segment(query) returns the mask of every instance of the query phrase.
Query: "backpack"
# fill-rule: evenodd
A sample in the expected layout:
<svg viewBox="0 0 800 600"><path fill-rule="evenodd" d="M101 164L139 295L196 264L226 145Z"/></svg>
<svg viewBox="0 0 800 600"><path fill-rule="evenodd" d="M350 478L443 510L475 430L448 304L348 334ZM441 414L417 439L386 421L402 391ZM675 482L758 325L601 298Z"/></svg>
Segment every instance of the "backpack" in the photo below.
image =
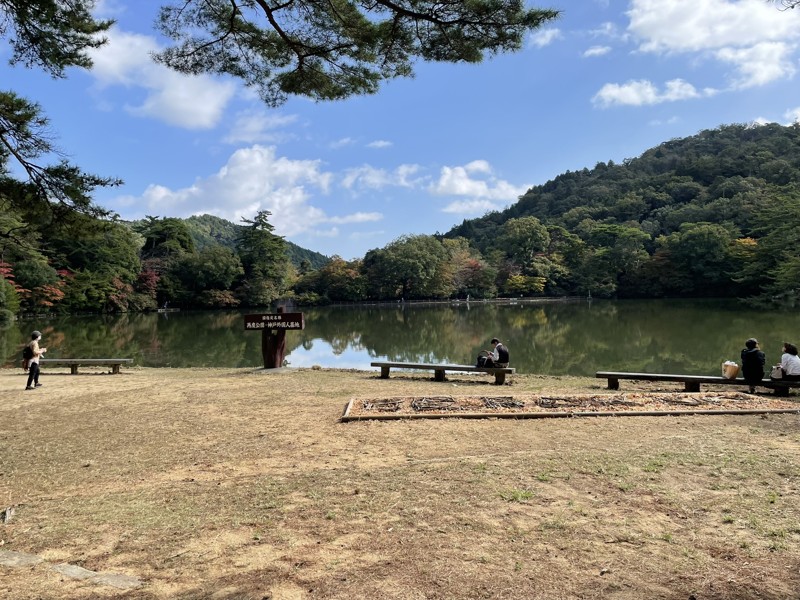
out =
<svg viewBox="0 0 800 600"><path fill-rule="evenodd" d="M29 368L29 364L33 357L33 350L30 345L26 345L23 350L22 355L23 359L22 364L23 370L27 372Z"/></svg>

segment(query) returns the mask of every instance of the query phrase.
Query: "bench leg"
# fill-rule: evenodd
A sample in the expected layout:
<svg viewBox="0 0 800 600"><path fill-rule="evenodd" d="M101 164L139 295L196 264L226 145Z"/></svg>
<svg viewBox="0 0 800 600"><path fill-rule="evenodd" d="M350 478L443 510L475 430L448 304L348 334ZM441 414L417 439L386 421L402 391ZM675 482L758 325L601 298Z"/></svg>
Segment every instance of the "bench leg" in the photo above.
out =
<svg viewBox="0 0 800 600"><path fill-rule="evenodd" d="M615 378L608 378L607 389L614 390L618 390L619 388L619 379Z"/></svg>
<svg viewBox="0 0 800 600"><path fill-rule="evenodd" d="M74 375L78 373L78 366L77 364L74 364L70 365L70 372L73 376Z"/></svg>
<svg viewBox="0 0 800 600"><path fill-rule="evenodd" d="M685 382L685 391L688 392L700 392L700 384L697 382Z"/></svg>
<svg viewBox="0 0 800 600"><path fill-rule="evenodd" d="M442 382L445 381L445 371L440 369L436 369L435 371L434 369L434 380L438 382Z"/></svg>
<svg viewBox="0 0 800 600"><path fill-rule="evenodd" d="M507 375L503 372L499 372L495 373L495 385L503 385L505 381L505 376Z"/></svg>
<svg viewBox="0 0 800 600"><path fill-rule="evenodd" d="M389 378L390 367L382 366L381 367L381 373L380 378L387 379Z"/></svg>
<svg viewBox="0 0 800 600"><path fill-rule="evenodd" d="M786 386L775 386L774 389L774 395L779 396L789 396L789 388Z"/></svg>
<svg viewBox="0 0 800 600"><path fill-rule="evenodd" d="M113 364L112 367L112 374L119 374L120 372L120 365L118 364Z"/></svg>

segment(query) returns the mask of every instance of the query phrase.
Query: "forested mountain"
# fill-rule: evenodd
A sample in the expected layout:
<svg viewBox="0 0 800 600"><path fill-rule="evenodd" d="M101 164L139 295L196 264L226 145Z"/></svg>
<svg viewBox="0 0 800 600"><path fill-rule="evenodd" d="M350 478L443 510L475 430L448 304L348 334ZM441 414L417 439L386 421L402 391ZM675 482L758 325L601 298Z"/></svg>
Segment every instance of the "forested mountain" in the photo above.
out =
<svg viewBox="0 0 800 600"><path fill-rule="evenodd" d="M232 250L236 249L237 240L241 233L243 226L212 215L205 214L200 216L192 216L185 220L194 241L195 247L199 250L215 244L220 244ZM286 245L286 251L291 263L297 268L312 269L318 269L327 263L330 259L323 254L303 248L287 240Z"/></svg>
<svg viewBox="0 0 800 600"><path fill-rule="evenodd" d="M216 308L240 306L266 306L290 293L292 285L299 275L329 262L326 257L291 244L273 233L265 210L240 226L209 215L187 219L148 217L140 221L124 222L114 218L97 218L53 205L49 211L32 204L3 202L5 195L15 193L13 181L0 177L0 203L7 209L0 221L0 326L16 313L33 311L82 312L109 312L151 310L166 304L188 308Z"/></svg>
<svg viewBox="0 0 800 600"><path fill-rule="evenodd" d="M403 237L351 264L336 259L319 271L300 278L294 288L299 294L330 299L486 297L501 296L574 295L601 297L743 297L767 303L794 304L800 302L800 125L769 125L727 125L683 139L670 140L622 164L600 163L591 169L565 173L526 192L513 207L462 223L445 234Z"/></svg>
<svg viewBox="0 0 800 600"><path fill-rule="evenodd" d="M785 127L776 124L724 126L682 139L673 139L621 164L599 163L592 169L564 173L542 185L531 188L509 209L464 222L442 236L446 239L467 238L484 256L498 250L508 253L508 231L526 225L543 227L548 239L540 239L530 262L517 263L524 273L546 277L549 289L604 295L637 296L683 295L758 296L769 299L796 299L800 260L797 249L800 233L800 124ZM552 272L553 266L569 268L566 278Z"/></svg>
<svg viewBox="0 0 800 600"><path fill-rule="evenodd" d="M800 125L789 126L771 125L732 125L702 132L695 136L668 141L620 164L600 162L592 169L564 173L542 185L532 188L508 209L465 222L446 233L445 237L466 237L483 251L491 247L491 240L501 225L512 218L535 217L546 225L558 225L578 234L585 233L596 223L631 225L654 237L674 233L685 223L705 222L732 225L745 235L751 235L755 226L754 215L762 208L765 197L786 192L788 186L800 185Z"/></svg>

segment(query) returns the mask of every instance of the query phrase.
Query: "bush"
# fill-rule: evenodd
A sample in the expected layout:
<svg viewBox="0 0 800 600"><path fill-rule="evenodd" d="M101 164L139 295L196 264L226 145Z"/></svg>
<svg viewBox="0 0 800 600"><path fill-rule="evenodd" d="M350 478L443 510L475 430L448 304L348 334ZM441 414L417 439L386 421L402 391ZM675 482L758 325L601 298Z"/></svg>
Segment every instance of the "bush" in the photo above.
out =
<svg viewBox="0 0 800 600"><path fill-rule="evenodd" d="M5 309L0 309L0 330L4 330L9 328L13 323L15 319L14 313L9 310Z"/></svg>
<svg viewBox="0 0 800 600"><path fill-rule="evenodd" d="M12 284L5 279L0 278L0 309L6 310L14 314L18 313L20 308L20 301L18 293Z"/></svg>

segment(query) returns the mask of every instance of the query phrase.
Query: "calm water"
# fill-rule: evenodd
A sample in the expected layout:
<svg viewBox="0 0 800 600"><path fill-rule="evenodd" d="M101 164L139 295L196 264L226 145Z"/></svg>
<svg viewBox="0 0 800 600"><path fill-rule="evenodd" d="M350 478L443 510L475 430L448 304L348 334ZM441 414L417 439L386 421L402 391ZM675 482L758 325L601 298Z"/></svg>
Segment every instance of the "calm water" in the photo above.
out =
<svg viewBox="0 0 800 600"><path fill-rule="evenodd" d="M369 369L372 360L440 362L470 364L494 335L503 340L510 349L512 365L524 373L593 375L596 370L621 370L699 374L718 374L723 360L738 360L745 338L757 336L770 364L778 361L782 341L800 342L800 313L754 310L733 301L594 301L505 304L462 303L454 305L292 309L304 312L306 329L287 332L287 359L292 367L312 366ZM137 365L152 367L261 367L261 332L244 331L243 316L246 311L168 313L58 318L17 323L0 333L0 355L6 368L19 364L21 349L33 329L42 330L49 357L133 357Z"/></svg>

